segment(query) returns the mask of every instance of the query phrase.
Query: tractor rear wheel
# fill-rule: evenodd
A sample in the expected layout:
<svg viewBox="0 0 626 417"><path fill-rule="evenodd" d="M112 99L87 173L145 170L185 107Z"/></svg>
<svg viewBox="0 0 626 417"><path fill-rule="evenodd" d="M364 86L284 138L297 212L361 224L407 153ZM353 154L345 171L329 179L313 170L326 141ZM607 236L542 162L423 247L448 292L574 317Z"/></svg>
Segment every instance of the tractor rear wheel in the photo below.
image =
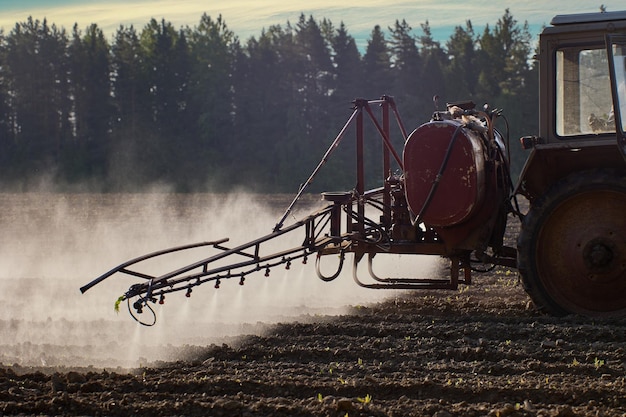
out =
<svg viewBox="0 0 626 417"><path fill-rule="evenodd" d="M575 173L556 183L548 192L533 203L523 222L518 242L518 267L525 289L540 310L556 315L577 314L593 317L613 317L626 316L626 175L608 170L594 170Z"/></svg>

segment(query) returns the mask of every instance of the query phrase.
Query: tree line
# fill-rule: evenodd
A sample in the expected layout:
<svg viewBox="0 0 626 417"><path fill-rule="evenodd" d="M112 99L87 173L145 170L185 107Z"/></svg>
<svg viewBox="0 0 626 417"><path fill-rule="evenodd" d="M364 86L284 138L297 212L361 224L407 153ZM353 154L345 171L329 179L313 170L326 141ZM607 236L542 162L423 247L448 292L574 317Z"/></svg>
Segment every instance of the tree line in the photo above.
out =
<svg viewBox="0 0 626 417"><path fill-rule="evenodd" d="M445 44L433 39L428 21L421 24L418 35L404 19L385 29L375 24L362 52L342 22L336 27L330 20L301 15L296 23L276 24L243 42L227 26L223 18L202 15L197 26L177 28L167 21L152 19L139 31L132 26L120 26L110 40L95 23L82 30L75 24L71 31L31 17L0 37L0 181L6 188L26 188L33 179L47 178L62 189L90 186L99 191L136 191L160 183L176 191L228 190L238 186L264 192L293 192L306 179L351 113L351 102L356 98L376 99L383 95L393 95L409 131L429 119L434 109L433 96L441 96L441 102L469 99L504 109L512 128L512 139L537 131L537 74L531 58L535 48L527 24L519 24L507 9L498 21L477 34L469 20L456 28ZM353 139L349 134L316 181L314 190L342 189L354 186ZM381 141L367 138L365 151L368 165L377 166ZM369 170L376 179L381 175L377 170Z"/></svg>

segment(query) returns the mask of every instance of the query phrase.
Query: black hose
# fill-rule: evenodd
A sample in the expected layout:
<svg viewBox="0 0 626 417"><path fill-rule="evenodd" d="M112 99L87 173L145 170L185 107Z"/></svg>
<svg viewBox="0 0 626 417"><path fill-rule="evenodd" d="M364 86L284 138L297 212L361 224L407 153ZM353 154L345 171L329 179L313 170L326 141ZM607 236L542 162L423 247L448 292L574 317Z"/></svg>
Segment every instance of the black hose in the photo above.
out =
<svg viewBox="0 0 626 417"><path fill-rule="evenodd" d="M425 211L428 207L432 200L439 185L439 183L447 166L454 144L458 135L460 131L464 126L463 124L459 124L455 130L450 141L450 142L438 173L435 178L433 182L429 193L421 209L416 218L413 222L413 224L419 224L423 215Z"/></svg>
<svg viewBox="0 0 626 417"><path fill-rule="evenodd" d="M156 313L152 307L146 302L144 303L145 298L141 298L136 302L143 303L143 307L147 307L150 311L153 319L151 323L148 323L140 320L133 312L130 303L130 298L127 299L128 310L130 315L135 321L144 326L150 327L155 325L156 323Z"/></svg>

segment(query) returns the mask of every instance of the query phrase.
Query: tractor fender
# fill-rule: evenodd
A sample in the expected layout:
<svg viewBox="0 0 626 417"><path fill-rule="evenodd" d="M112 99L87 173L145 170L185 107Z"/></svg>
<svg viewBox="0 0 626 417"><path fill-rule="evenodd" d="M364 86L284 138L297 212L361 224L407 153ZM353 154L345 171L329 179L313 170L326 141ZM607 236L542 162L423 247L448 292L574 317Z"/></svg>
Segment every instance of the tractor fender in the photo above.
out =
<svg viewBox="0 0 626 417"><path fill-rule="evenodd" d="M626 172L626 163L615 141L611 140L599 140L594 142L589 141L583 142L567 142L536 145L532 150L521 172L515 192L524 196L531 202L543 195L551 185L575 172L584 171L600 167L613 169L619 172Z"/></svg>

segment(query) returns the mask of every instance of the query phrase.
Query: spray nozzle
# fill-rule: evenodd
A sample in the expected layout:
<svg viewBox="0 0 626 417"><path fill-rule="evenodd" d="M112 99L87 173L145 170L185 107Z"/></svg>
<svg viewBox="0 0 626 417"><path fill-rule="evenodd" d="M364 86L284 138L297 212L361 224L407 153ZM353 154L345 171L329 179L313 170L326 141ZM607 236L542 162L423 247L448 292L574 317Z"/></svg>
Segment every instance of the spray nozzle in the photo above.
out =
<svg viewBox="0 0 626 417"><path fill-rule="evenodd" d="M267 267L265 273L265 277L269 277L270 275L270 269L271 268Z"/></svg>
<svg viewBox="0 0 626 417"><path fill-rule="evenodd" d="M221 280L217 279L214 286L215 289L219 289L220 287L220 281Z"/></svg>
<svg viewBox="0 0 626 417"><path fill-rule="evenodd" d="M245 276L242 274L240 278L239 285L243 286L245 281Z"/></svg>
<svg viewBox="0 0 626 417"><path fill-rule="evenodd" d="M143 304L141 300L136 300L138 301L134 302L133 306L138 314L141 314L143 311Z"/></svg>
<svg viewBox="0 0 626 417"><path fill-rule="evenodd" d="M159 304L163 305L165 301L165 297L164 294L161 294L159 301Z"/></svg>
<svg viewBox="0 0 626 417"><path fill-rule="evenodd" d="M190 286L187 290L186 294L184 295L188 298L191 297L192 289Z"/></svg>

